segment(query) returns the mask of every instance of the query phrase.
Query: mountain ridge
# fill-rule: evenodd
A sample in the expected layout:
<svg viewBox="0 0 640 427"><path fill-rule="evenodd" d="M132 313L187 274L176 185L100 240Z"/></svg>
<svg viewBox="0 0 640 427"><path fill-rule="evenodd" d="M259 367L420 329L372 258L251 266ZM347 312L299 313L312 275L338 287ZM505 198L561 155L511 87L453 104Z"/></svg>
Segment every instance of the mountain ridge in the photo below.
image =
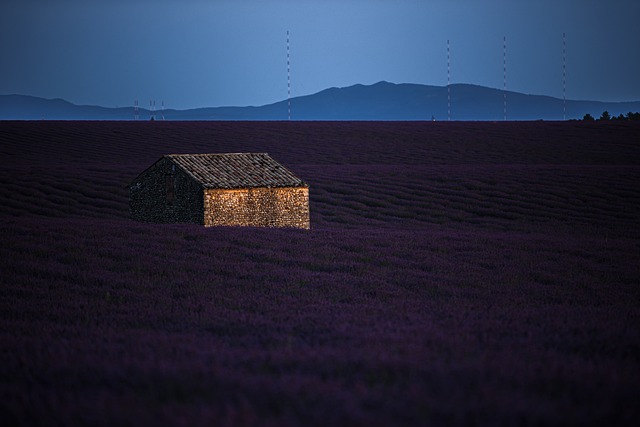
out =
<svg viewBox="0 0 640 427"><path fill-rule="evenodd" d="M436 86L411 83L393 83L382 81L370 85L356 84L345 87L331 87L313 94L300 96L260 106L208 107L181 110L169 109L152 111L139 107L139 120L149 120L155 113L155 120L182 120L288 120L288 102L291 102L291 120L377 120L381 121L446 120L475 121L493 121L504 120L504 91L474 84L460 83L450 85L451 109L449 114L447 86ZM114 108L89 105L77 105L60 98L46 99L28 95L0 95L0 120L134 120L134 107L120 107ZM613 116L640 111L640 101L614 102L567 100L566 104L562 99L549 96L506 91L508 120L549 120L580 119L587 113L597 117L606 110Z"/></svg>

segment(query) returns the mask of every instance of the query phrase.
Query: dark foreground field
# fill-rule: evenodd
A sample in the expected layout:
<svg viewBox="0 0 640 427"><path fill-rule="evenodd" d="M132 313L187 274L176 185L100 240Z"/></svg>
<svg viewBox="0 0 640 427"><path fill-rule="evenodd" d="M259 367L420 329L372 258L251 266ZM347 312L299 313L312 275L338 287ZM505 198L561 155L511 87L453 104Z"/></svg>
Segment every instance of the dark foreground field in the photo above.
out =
<svg viewBox="0 0 640 427"><path fill-rule="evenodd" d="M12 425L498 425L633 425L640 415L637 404L640 375L640 125L624 123L354 123L0 122L0 415ZM266 151L310 184L312 231L143 224L128 220L127 182L165 153Z"/></svg>

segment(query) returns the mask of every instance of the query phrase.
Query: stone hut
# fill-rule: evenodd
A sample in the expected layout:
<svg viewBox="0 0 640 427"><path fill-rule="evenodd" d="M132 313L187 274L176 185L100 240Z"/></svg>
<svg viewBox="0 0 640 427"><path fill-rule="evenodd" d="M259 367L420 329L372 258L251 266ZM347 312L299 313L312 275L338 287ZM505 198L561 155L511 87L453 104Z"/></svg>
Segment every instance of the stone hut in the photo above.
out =
<svg viewBox="0 0 640 427"><path fill-rule="evenodd" d="M222 154L177 154L165 155L135 178L129 185L130 214L133 219L146 222L173 223L191 222L211 226L238 226L310 228L309 203L309 186L265 153L226 153Z"/></svg>

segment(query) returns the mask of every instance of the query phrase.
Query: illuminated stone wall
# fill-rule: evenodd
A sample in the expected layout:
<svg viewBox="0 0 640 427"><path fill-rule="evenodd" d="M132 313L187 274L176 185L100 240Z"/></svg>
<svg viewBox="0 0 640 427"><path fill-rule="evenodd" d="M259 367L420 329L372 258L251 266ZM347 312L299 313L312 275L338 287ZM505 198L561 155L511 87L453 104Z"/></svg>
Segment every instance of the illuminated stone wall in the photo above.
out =
<svg viewBox="0 0 640 427"><path fill-rule="evenodd" d="M245 226L268 227L290 227L310 229L309 208L309 189L305 187L285 188L253 188L228 190L224 189L204 189L204 226Z"/></svg>

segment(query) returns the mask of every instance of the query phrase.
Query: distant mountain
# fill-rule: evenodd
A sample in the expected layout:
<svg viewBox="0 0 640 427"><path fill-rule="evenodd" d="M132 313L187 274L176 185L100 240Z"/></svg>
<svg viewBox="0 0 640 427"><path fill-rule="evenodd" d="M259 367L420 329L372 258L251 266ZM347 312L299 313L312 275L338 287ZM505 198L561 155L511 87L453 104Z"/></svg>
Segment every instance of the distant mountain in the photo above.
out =
<svg viewBox="0 0 640 427"><path fill-rule="evenodd" d="M448 116L448 87L413 84L397 84L386 82L381 82L371 85L355 85L343 88L332 88L310 95L291 98L291 120L446 120ZM0 95L0 120L134 120L134 107L109 108L96 106L79 106L60 99L51 100L21 95ZM450 86L451 102L451 120L503 121L504 115L504 94L502 90L467 84L454 84ZM216 107L181 110L169 109L155 112L156 121L164 118L168 120L287 120L287 100L256 107ZM512 120L563 120L563 100L547 96L531 95L507 91L507 119ZM640 111L640 102L607 102L566 100L566 119L579 119L588 113L597 118L606 109L612 116ZM149 120L152 114L148 109L139 108L139 120Z"/></svg>
<svg viewBox="0 0 640 427"><path fill-rule="evenodd" d="M45 99L31 96L19 95L0 95L0 120L115 120L125 120L133 118L133 107L109 108L97 106L79 106L61 99Z"/></svg>

